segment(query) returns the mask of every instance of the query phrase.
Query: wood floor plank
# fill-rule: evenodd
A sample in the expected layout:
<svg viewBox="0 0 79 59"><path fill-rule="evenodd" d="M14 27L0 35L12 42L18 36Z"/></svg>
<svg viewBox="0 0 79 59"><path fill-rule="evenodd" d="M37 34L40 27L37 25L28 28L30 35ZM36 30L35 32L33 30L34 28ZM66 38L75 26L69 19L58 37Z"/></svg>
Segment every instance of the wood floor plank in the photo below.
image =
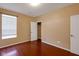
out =
<svg viewBox="0 0 79 59"><path fill-rule="evenodd" d="M39 41L33 41L31 42L27 42L15 45L8 47L0 49L0 56L79 56L77 55L65 50L52 46Z"/></svg>

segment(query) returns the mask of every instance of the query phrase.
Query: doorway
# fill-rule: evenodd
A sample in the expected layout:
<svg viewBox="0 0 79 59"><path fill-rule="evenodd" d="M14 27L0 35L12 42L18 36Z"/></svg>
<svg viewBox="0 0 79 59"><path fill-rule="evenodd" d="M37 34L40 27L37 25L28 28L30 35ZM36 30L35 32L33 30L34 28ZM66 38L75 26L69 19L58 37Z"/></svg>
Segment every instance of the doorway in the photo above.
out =
<svg viewBox="0 0 79 59"><path fill-rule="evenodd" d="M72 52L79 55L79 15L74 15L70 17L70 28L71 26L70 31L70 41L71 45L70 43L71 46L70 47Z"/></svg>
<svg viewBox="0 0 79 59"><path fill-rule="evenodd" d="M37 23L35 22L31 22L31 41L37 40Z"/></svg>
<svg viewBox="0 0 79 59"><path fill-rule="evenodd" d="M41 41L41 22L31 22L31 41L32 41L36 40Z"/></svg>
<svg viewBox="0 0 79 59"><path fill-rule="evenodd" d="M41 41L41 22L37 22L37 37L38 41Z"/></svg>

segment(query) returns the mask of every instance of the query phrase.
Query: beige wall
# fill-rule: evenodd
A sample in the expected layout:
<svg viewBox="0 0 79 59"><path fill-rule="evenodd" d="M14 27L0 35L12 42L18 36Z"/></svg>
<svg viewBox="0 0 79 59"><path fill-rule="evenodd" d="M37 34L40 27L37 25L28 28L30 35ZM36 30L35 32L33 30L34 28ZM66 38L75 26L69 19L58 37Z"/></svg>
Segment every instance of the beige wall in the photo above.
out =
<svg viewBox="0 0 79 59"><path fill-rule="evenodd" d="M62 8L61 8L58 10L52 11L46 14L36 17L37 21L40 21L38 20L42 21L42 41L48 42L48 43L56 45L67 49L70 49L70 16L72 15L79 14L79 4L73 4L73 5Z"/></svg>
<svg viewBox="0 0 79 59"><path fill-rule="evenodd" d="M17 38L9 39L4 40L0 39L0 48L4 46L10 45L15 43L22 42L30 41L30 23L32 19L32 17L28 16L15 12L6 10L7 9L0 9L0 13L3 13L16 16L18 17L17 22L17 36L18 34ZM0 26L1 24L1 16L0 18ZM0 32L1 35L1 31ZM0 29L1 30L1 27ZM0 37L1 39L1 36Z"/></svg>
<svg viewBox="0 0 79 59"><path fill-rule="evenodd" d="M18 13L6 10L7 9L0 9L0 12L7 14L9 14L13 15L18 16L17 25L18 29L17 27L18 34L17 32L18 35L17 38L4 40L0 39L0 47L1 47L12 44L20 42L21 42L25 41L23 42L30 41L30 22L33 21L42 21L42 28L41 32L42 40L49 43L59 46L65 48L70 49L70 16L72 15L79 14L79 4L73 4L73 5L62 8L58 10L52 11L44 15L39 16L35 18L36 17L33 18L29 16L28 16ZM0 18L0 25L1 23L1 16ZM1 35L1 31L0 32ZM1 30L1 27L0 29ZM61 42L58 42L59 41Z"/></svg>

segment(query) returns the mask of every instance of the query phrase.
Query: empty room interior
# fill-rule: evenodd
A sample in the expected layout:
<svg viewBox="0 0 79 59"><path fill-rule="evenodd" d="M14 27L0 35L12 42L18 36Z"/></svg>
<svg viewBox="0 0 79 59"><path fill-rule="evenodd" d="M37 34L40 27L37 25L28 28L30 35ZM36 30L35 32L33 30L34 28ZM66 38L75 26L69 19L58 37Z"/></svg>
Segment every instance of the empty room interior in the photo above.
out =
<svg viewBox="0 0 79 59"><path fill-rule="evenodd" d="M79 56L79 3L0 3L0 56Z"/></svg>

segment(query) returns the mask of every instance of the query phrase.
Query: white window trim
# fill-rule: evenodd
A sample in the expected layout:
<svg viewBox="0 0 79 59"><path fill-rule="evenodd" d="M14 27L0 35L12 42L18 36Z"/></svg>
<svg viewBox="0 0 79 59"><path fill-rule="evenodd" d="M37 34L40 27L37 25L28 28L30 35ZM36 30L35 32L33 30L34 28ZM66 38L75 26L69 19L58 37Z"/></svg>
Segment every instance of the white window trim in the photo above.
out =
<svg viewBox="0 0 79 59"><path fill-rule="evenodd" d="M11 35L7 36L2 36L2 40L6 39L10 39L18 37L17 36L17 28L16 29L16 34ZM16 18L16 24L17 22L17 16L13 16ZM8 14L1 14L3 15L7 15ZM13 15L9 15L11 17ZM17 27L17 24L16 26Z"/></svg>

